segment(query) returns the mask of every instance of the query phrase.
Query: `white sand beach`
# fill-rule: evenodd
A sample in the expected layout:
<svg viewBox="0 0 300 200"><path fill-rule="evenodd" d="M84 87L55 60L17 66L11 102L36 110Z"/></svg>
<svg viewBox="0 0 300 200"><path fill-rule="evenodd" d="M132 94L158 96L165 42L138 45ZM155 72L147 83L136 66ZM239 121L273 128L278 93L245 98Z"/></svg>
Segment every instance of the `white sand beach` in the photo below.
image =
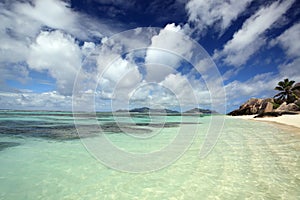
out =
<svg viewBox="0 0 300 200"><path fill-rule="evenodd" d="M259 118L255 118L253 117L257 115L252 115L236 116L232 116L235 118L251 120L260 121L272 122L295 127L300 128L300 114L295 114L297 115L284 115L277 117L271 117Z"/></svg>

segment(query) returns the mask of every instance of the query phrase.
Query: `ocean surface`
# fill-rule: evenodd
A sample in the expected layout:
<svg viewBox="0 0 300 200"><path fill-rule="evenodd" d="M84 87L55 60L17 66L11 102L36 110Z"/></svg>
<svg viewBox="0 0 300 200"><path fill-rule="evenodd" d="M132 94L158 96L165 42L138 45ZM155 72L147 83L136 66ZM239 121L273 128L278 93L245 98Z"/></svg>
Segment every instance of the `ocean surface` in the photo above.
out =
<svg viewBox="0 0 300 200"><path fill-rule="evenodd" d="M41 199L143 199L251 199L300 199L300 134L299 129L286 128L273 124L238 119L226 118L222 132L214 148L207 157L200 159L199 152L211 123L215 119L208 116L186 116L183 121L182 116L159 116L152 120L146 115L120 116L117 121L115 117L108 113L97 113L96 118L102 129L101 133L94 131L79 139L74 123L72 112L20 111L0 111L0 199L10 200ZM176 138L181 126L197 126L197 132L192 143L179 159L161 169L145 173L138 173L124 172L111 168L97 159L91 153L85 144L86 140L94 140L105 135L113 145L124 151L136 153L145 153L158 152ZM89 124L88 118L82 118L82 124ZM164 119L164 125L158 122Z"/></svg>

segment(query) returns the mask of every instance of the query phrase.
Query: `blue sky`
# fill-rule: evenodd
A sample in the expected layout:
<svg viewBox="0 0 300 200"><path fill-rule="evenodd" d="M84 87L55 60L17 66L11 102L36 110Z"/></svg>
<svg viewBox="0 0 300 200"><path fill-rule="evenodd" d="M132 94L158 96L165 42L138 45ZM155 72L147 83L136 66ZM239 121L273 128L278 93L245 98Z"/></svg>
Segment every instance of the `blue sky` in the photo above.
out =
<svg viewBox="0 0 300 200"><path fill-rule="evenodd" d="M89 105L90 94L95 100L94 105L97 110L113 110L138 106L165 107L184 110L197 106L210 108L211 97L223 99L216 102L224 104L224 96L213 93L207 77L213 78L212 72L201 72L192 69L204 69L208 62L201 62L207 57L214 62L221 79L214 82L222 85L226 96L226 111L233 110L249 98L254 97L264 98L272 96L277 92L273 90L278 81L288 77L300 83L300 2L293 0L283 1L241 0L168 0L164 1L112 0L94 0L72 1L49 0L33 1L0 1L0 16L1 20L0 31L0 109L71 110L74 102L74 82L81 85L80 92L87 95L86 99L81 101ZM178 55L189 59L189 53L195 51L178 33L198 42L208 54L201 52L204 57L199 62L201 66L194 66L186 60L178 59ZM144 46L142 50L131 52L125 52L133 46ZM135 35L133 31L121 32L136 29L136 33L140 31L139 27L150 27ZM152 47L170 50L174 49L173 53L151 49ZM114 59L116 60L108 67L102 67L103 63L108 63ZM172 31L178 34L172 36Z"/></svg>

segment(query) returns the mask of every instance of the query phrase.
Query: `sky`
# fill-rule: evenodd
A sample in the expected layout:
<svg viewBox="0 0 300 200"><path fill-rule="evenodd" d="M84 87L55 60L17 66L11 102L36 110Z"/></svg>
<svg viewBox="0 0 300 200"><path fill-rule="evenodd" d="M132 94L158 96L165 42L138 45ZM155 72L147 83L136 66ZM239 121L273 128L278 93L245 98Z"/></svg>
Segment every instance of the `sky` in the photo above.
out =
<svg viewBox="0 0 300 200"><path fill-rule="evenodd" d="M74 109L107 111L144 106L180 110L186 110L194 107L213 108L222 113L231 111L251 97L264 98L276 95L274 88L279 81L288 78L300 83L300 2L295 0L278 1L274 0L159 0L146 1L132 0L85 0L79 1L43 0L0 0L0 109L33 110L70 110Z"/></svg>

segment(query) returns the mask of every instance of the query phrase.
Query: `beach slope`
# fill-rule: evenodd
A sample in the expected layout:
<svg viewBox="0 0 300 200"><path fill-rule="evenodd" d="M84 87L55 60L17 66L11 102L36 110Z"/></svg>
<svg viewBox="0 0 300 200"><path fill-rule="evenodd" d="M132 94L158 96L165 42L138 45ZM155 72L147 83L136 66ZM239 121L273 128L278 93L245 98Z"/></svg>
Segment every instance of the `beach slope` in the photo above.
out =
<svg viewBox="0 0 300 200"><path fill-rule="evenodd" d="M277 117L269 117L259 118L255 118L253 117L257 115L249 115L237 116L233 116L233 118L245 119L259 121L273 122L295 127L300 128L300 114L296 114L294 115L284 115Z"/></svg>

